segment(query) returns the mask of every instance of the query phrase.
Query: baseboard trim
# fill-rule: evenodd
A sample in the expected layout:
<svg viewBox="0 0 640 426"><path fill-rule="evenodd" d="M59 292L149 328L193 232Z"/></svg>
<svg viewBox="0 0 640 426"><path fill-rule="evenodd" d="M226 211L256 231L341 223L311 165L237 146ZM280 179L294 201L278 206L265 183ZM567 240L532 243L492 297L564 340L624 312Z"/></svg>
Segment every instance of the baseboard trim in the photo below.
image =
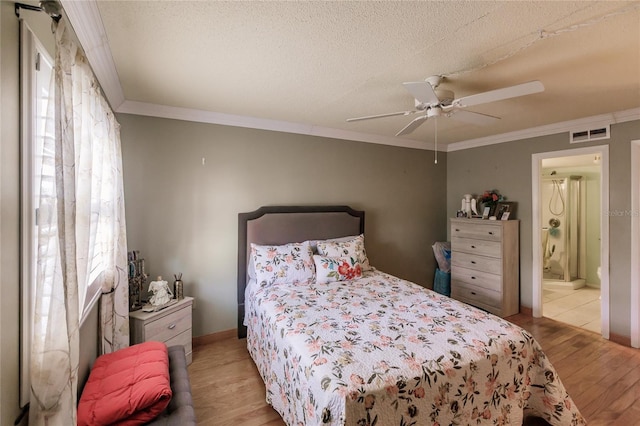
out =
<svg viewBox="0 0 640 426"><path fill-rule="evenodd" d="M531 317L533 316L533 311L531 307L523 306L521 304L520 309L520 314Z"/></svg>
<svg viewBox="0 0 640 426"><path fill-rule="evenodd" d="M193 337L192 342L193 346L199 346L217 342L223 340L228 339L237 335L237 329L232 329L201 336Z"/></svg>
<svg viewBox="0 0 640 426"><path fill-rule="evenodd" d="M631 339L629 336L625 336L609 332L609 339L610 341L624 346L631 347ZM520 305L520 314L527 316L532 316L532 308Z"/></svg>
<svg viewBox="0 0 640 426"><path fill-rule="evenodd" d="M613 342L624 346L631 347L631 338L628 336L619 335L614 333L609 332L609 340Z"/></svg>

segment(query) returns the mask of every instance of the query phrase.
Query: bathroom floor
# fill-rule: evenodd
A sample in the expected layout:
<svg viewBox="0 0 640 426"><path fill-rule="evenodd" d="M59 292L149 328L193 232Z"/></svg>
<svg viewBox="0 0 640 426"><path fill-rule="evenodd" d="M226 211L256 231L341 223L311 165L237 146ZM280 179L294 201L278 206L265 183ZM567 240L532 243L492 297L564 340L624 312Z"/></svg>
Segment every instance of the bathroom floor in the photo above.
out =
<svg viewBox="0 0 640 426"><path fill-rule="evenodd" d="M569 289L543 288L543 316L565 323L586 329L597 333L601 333L600 317L600 289L587 287L574 290Z"/></svg>

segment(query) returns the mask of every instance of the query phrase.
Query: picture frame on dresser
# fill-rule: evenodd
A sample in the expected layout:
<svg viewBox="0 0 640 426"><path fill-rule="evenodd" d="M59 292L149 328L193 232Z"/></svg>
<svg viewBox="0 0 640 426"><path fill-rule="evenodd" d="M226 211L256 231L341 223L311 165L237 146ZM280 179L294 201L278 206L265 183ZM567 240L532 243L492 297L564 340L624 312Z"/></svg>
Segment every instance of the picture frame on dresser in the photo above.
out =
<svg viewBox="0 0 640 426"><path fill-rule="evenodd" d="M489 218L491 210L491 207L489 206L485 206L483 211L482 218L482 219L486 219L485 220Z"/></svg>
<svg viewBox="0 0 640 426"><path fill-rule="evenodd" d="M515 202L502 201L497 204L495 211L495 215L497 219L502 220L512 220L516 218L515 215L516 215L517 203Z"/></svg>

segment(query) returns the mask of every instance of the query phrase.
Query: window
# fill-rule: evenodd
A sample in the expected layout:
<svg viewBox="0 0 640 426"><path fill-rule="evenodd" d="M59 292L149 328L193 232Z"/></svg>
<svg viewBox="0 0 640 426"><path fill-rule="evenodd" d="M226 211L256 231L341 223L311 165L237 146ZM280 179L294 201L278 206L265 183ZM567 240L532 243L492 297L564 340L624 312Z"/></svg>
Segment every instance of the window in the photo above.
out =
<svg viewBox="0 0 640 426"><path fill-rule="evenodd" d="M47 133L46 124L47 108L54 95L50 90L53 73L53 60L24 21L21 21L21 121L22 132L21 151L21 243L22 308L21 381L20 402L23 407L29 400L29 360L31 331L30 327L34 301L33 294L36 272L36 265L38 241L37 216L40 194L40 183L53 184L53 169L42 167L44 157L53 154L42 152L45 138L54 136Z"/></svg>
<svg viewBox="0 0 640 426"><path fill-rule="evenodd" d="M21 103L22 107L21 174L21 268L22 274L21 383L20 400L22 406L29 402L30 393L29 376L31 337L33 332L45 333L46 321L42 322L42 330L31 330L35 301L35 285L38 271L48 271L44 278L44 290L38 302L46 308L40 311L47 312L52 296L50 283L60 274L59 262L56 236L58 231L55 220L43 229L47 221L37 219L49 216L48 209L55 205L55 151L45 148L45 141L51 141L55 137L53 123L51 119L55 97L53 79L53 60L26 23L21 20ZM89 173L100 178L90 179L90 219L86 226L94 230L83 242L88 248L86 271L79 271L79 277L88 277L78 286L78 304L81 324L99 298L101 291L101 278L109 262L104 260L114 243L112 216L105 214L113 204L114 194L118 187L110 184L108 171L113 165L108 161L104 161L104 151L109 146L105 142L110 135L97 134L93 133L87 138L79 140L91 140L95 142L78 150L91 157ZM47 245L39 244L38 239L43 238L50 241Z"/></svg>
<svg viewBox="0 0 640 426"><path fill-rule="evenodd" d="M21 360L21 404L32 403L30 412L37 418L47 418L55 422L72 420L75 395L71 395L76 383L80 345L78 329L100 298L102 288L109 293L102 304L104 320L99 322L101 352L106 353L128 345L127 253L119 127L71 27L63 20L54 27L56 43L55 66L27 25L21 20L21 167L21 257L22 321Z"/></svg>

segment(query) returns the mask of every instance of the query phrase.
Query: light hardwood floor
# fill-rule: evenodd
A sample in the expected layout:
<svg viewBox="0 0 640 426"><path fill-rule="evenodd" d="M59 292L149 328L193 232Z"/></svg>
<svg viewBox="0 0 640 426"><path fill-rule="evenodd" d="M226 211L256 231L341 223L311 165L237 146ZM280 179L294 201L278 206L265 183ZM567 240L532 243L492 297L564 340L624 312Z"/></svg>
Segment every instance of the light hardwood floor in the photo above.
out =
<svg viewBox="0 0 640 426"><path fill-rule="evenodd" d="M597 334L545 318L537 319L520 314L507 318L531 332L540 344L558 372L566 388L590 426L601 425L640 425L640 350L619 345L603 339ZM265 389L258 372L246 349L246 341L232 337L194 347L193 360L189 370L198 425L271 426L284 426L280 416L265 402Z"/></svg>

